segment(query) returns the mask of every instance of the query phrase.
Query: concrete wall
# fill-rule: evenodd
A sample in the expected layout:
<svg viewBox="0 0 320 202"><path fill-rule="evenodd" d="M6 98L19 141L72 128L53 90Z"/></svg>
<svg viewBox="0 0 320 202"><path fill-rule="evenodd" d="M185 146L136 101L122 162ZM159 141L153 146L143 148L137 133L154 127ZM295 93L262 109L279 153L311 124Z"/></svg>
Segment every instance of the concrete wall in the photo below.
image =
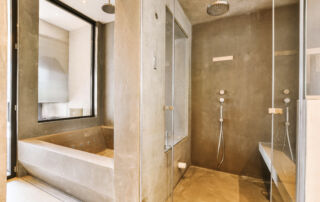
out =
<svg viewBox="0 0 320 202"><path fill-rule="evenodd" d="M19 1L18 7L24 9L19 9L18 19L19 23L18 38L19 43L18 46L18 59L19 57L18 71L18 139L22 139L39 136L66 131L94 126L102 124L102 112L103 114L102 96L98 95L97 104L96 117L70 120L49 122L43 123L38 123L38 45L38 25L39 19L38 15L39 9L39 1L26 0L24 1ZM98 59L96 68L97 70L96 76L98 89L95 91L100 94L103 90L103 84L102 86L103 76L101 73L103 66L102 67L103 49L102 43L98 43L96 55ZM103 39L101 33L101 25L98 25L98 41Z"/></svg>
<svg viewBox="0 0 320 202"><path fill-rule="evenodd" d="M166 51L165 47L166 25L166 4L174 12L173 1L168 0L167 2L154 0L155 1L143 1L142 10L143 8L142 27L142 105L142 109L141 113L142 119L141 139L142 137L141 154L141 191L142 193L141 200L145 202L158 202L166 201L166 199L171 192L172 180L175 185L183 173L177 169L177 161L187 162L189 166L191 162L190 148L191 146L190 135L190 126L187 132L189 136L183 140L174 147L174 163L171 158L172 156L171 149L166 153L164 149L165 129L165 114L163 110L165 103L165 85ZM188 77L186 81L187 85L186 90L190 93L189 79L190 75L191 35L192 35L191 24L176 0L176 7L175 11L177 20L189 37L187 44L189 52L187 52L189 64L186 69ZM156 69L154 69L153 62L154 56L156 59ZM172 163L174 170L174 176L171 175Z"/></svg>
<svg viewBox="0 0 320 202"><path fill-rule="evenodd" d="M104 103L104 121L105 125L112 126L114 125L114 86L115 88L114 82L115 84L114 75L114 22L110 23L108 23L104 25L105 45L105 74L104 87L105 89L103 97Z"/></svg>
<svg viewBox="0 0 320 202"><path fill-rule="evenodd" d="M141 76L140 78L141 63L140 58L141 38L140 7L141 7L140 0L123 0L116 3L115 21L114 54L114 61L115 65L114 74L115 85L117 90L114 93L114 128L115 136L114 145L115 149L114 162L115 174L114 172L115 192L115 197L117 202L138 202L140 190L139 186L140 176L139 172L140 170L140 109L140 98L141 94L140 89Z"/></svg>
<svg viewBox="0 0 320 202"><path fill-rule="evenodd" d="M198 166L214 169L218 168L216 159L219 133L219 89L226 90L224 109L225 160L221 168L222 171L262 178L266 173L265 166L258 149L258 142L271 142L271 118L267 111L271 103L272 43L272 22L271 9L251 14L232 17L193 26L192 71L192 163ZM290 88L291 94L293 104L291 108L295 111L295 103L298 93L297 85L298 71L298 55L285 58L276 58L276 96L278 103L282 105L282 88ZM290 6L281 11L277 9L276 13L282 18L277 20L276 41L278 50L291 50L297 47L295 42L291 48L286 45L292 43L291 36L298 37L298 27L292 25L290 20L296 17L297 7ZM212 63L212 57L230 56L234 56L234 61ZM293 114L291 127L295 129L295 112ZM282 129L281 136L283 141Z"/></svg>
<svg viewBox="0 0 320 202"><path fill-rule="evenodd" d="M0 118L1 116L0 123L0 202L6 202L6 169L7 171L6 164L6 160L7 154L6 147L7 121L5 117L7 116L7 65L8 35L8 29L7 14L8 16L7 3L9 1L1 1L0 4L0 78L1 76L0 83Z"/></svg>

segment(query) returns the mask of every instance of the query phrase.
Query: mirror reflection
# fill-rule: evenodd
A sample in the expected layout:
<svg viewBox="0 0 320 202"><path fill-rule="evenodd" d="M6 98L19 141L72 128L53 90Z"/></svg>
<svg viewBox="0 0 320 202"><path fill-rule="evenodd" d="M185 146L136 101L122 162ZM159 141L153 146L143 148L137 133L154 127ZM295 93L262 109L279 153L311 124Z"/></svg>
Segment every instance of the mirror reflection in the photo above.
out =
<svg viewBox="0 0 320 202"><path fill-rule="evenodd" d="M50 2L45 0L39 0L39 50L38 73L38 121L75 117L89 116L93 115L92 98L92 49L93 45L92 36L92 25L88 22Z"/></svg>

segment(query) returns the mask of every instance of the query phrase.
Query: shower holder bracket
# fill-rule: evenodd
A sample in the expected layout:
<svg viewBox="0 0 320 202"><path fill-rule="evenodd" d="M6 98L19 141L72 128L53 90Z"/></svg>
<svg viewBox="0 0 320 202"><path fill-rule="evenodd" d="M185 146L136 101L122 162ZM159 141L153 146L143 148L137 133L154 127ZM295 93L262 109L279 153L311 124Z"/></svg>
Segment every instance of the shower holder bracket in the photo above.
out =
<svg viewBox="0 0 320 202"><path fill-rule="evenodd" d="M172 106L164 106L164 110L167 111L173 111L174 109L174 107Z"/></svg>
<svg viewBox="0 0 320 202"><path fill-rule="evenodd" d="M283 114L283 109L281 108L269 108L268 111L269 114L275 114L275 115L279 114Z"/></svg>

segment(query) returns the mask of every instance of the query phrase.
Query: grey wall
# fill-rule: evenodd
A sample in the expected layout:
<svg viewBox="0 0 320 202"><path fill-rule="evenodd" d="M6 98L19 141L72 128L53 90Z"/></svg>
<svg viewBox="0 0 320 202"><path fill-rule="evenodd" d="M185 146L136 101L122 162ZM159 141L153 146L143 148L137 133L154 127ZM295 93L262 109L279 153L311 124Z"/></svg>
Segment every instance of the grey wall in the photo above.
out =
<svg viewBox="0 0 320 202"><path fill-rule="evenodd" d="M224 109L225 160L221 168L222 171L261 178L266 172L265 166L258 150L259 141L270 142L271 138L271 116L266 113L271 104L272 48L272 21L271 10L251 14L232 17L193 26L192 71L192 164L199 166L215 169L217 164L216 158L219 133L219 89L226 90ZM276 36L287 42L284 37L291 32L295 32L296 27L290 25L290 20L296 11L296 7L283 8L286 12L281 17L279 28L287 31ZM277 69L277 80L282 80L282 83L292 82L296 71L290 72L287 66L297 61L293 60L281 63L286 67ZM226 56L233 55L235 60L222 62L212 63L212 57ZM284 47L280 50L290 50L295 47ZM277 9L277 14L284 12ZM275 42L281 44L281 39ZM296 88L290 84L289 88ZM288 85L281 85L280 89ZM275 92L281 94L279 89ZM295 127L293 122L291 127Z"/></svg>
<svg viewBox="0 0 320 202"><path fill-rule="evenodd" d="M105 45L105 65L104 86L105 90L103 95L104 105L104 124L109 126L113 126L114 122L114 69L114 22L110 23L108 23L104 25Z"/></svg>
<svg viewBox="0 0 320 202"><path fill-rule="evenodd" d="M102 98L103 98L100 94L103 90L103 74L101 73L103 66L102 67L104 55L102 43L96 43L98 44L96 56L99 58L96 69L97 71L97 83L98 89L95 91L98 92L97 101L96 117L90 118L77 119L42 123L38 123L38 43L39 1L27 0L19 1L18 6L24 9L19 9L18 19L19 23L18 38L19 43L18 46L18 123L18 138L22 139L54 133L89 127L102 124L102 115L103 111ZM103 30L101 29L101 25L98 25L98 41L103 41Z"/></svg>

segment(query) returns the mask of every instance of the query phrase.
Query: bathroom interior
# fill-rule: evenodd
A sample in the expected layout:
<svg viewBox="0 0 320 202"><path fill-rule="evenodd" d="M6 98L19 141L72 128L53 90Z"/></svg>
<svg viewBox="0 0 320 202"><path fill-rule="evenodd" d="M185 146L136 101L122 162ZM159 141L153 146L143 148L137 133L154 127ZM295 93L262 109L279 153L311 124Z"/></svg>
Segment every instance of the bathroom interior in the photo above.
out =
<svg viewBox="0 0 320 202"><path fill-rule="evenodd" d="M297 163L305 160L299 151L300 145L302 102L307 97L315 98L320 94L319 81L319 40L306 30L308 36L306 56L306 69L301 70L301 3L297 0L272 0L250 1L226 0L163 0L8 0L9 24L7 94L8 109L7 130L7 201L78 201L207 202L261 202L268 201L285 202L298 201L301 194L297 176L300 171ZM320 32L315 23L320 16L316 11L320 6L315 0L311 0L306 9L309 18L308 27L315 26L310 32Z"/></svg>

